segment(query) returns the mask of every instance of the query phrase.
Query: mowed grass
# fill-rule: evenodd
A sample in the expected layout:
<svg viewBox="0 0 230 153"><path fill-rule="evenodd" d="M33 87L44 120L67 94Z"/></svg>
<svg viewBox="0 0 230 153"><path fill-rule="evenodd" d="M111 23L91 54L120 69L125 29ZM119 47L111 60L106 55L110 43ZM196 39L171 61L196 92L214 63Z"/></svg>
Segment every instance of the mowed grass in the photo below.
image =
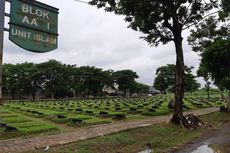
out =
<svg viewBox="0 0 230 153"><path fill-rule="evenodd" d="M35 102L37 103L29 102L13 102L5 103L5 107L1 107L0 118L0 122L4 123L10 126L17 128L17 131L13 132L5 132L5 129L0 127L0 139L6 139L16 137L24 136L28 136L33 134L46 133L48 132L59 131L61 127L64 130L73 127L82 127L99 124L119 122L121 120L125 121L132 120L138 120L145 119L150 117L168 114L173 112L173 109L169 107L169 102L173 100L173 96L171 93L167 95L150 97L138 98L131 98L127 99L119 98L115 98L100 100L84 100L62 101L55 101ZM197 97L193 95L188 95L184 100L185 111L191 109L204 108L223 105L223 101L215 95L211 97L210 101L207 101L207 98L201 97Z"/></svg>
<svg viewBox="0 0 230 153"><path fill-rule="evenodd" d="M10 127L16 128L16 130L8 131L6 131L6 127L1 127L0 125L0 140L3 140L12 138L16 137L27 136L35 134L43 133L44 132L59 131L58 127L53 124L50 124L46 122L34 119L30 117L10 111L1 107L0 119L1 117L0 123L3 123Z"/></svg>
<svg viewBox="0 0 230 153"><path fill-rule="evenodd" d="M201 136L207 129L188 130L171 124L159 124L161 125L156 125L148 127L129 130L115 134L104 136L102 136L91 139L55 147L50 149L47 153L119 153L136 153L151 148L153 153L162 153L170 151L172 148L176 148L196 138ZM225 122L230 121L230 117L229 114L221 113L217 112L199 117L205 122L207 122L214 126L221 125ZM41 153L45 151L38 150L33 152Z"/></svg>

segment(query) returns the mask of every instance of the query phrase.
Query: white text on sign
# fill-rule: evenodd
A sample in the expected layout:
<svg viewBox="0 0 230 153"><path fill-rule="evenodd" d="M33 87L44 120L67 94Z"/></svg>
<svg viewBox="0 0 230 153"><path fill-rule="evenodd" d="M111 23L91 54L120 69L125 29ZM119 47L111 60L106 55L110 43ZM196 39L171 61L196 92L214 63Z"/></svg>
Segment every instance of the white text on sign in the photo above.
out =
<svg viewBox="0 0 230 153"><path fill-rule="evenodd" d="M49 35L45 36L42 35L38 33L32 33L27 31L15 29L16 28L12 28L11 30L11 34L14 36L16 36L23 39L24 37L24 39L28 39L39 42L48 44L52 45L56 45L57 43L57 39Z"/></svg>
<svg viewBox="0 0 230 153"><path fill-rule="evenodd" d="M50 19L49 16L49 12L48 12L44 10L39 9L35 9L31 6L30 6L23 4L22 7L22 11L23 13L27 13L27 14L35 16L48 20ZM24 23L34 26L38 27L38 23L36 18L34 18L30 19L28 16L24 16L22 20L22 23ZM50 25L48 21L47 23L47 27L48 31L50 29Z"/></svg>

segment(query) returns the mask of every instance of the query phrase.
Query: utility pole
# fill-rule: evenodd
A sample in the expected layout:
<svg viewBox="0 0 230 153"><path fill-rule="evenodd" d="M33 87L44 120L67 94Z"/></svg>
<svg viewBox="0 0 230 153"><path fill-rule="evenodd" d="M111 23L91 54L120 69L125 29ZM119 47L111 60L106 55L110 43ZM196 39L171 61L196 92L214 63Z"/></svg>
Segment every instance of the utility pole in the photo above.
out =
<svg viewBox="0 0 230 153"><path fill-rule="evenodd" d="M5 10L5 0L0 0L0 105L4 104L3 103L3 98L2 89L3 85L2 80L2 71L3 55L3 51L4 35L4 26Z"/></svg>

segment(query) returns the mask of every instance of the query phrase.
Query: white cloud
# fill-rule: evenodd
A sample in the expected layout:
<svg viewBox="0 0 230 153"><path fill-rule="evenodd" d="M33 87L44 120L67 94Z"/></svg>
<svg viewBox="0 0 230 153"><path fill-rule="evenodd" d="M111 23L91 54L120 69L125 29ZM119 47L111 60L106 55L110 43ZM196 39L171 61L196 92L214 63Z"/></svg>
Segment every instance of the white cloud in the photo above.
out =
<svg viewBox="0 0 230 153"><path fill-rule="evenodd" d="M139 39L142 34L127 28L128 24L123 20L124 16L117 16L112 13L107 13L103 10L86 4L76 2L72 0L39 0L60 9L59 18L59 49L48 53L40 54L28 52L21 49L8 40L8 34L5 35L4 63L8 63L35 62L37 63L46 61L49 59L53 59L58 60L64 63L75 64L79 66L86 65L90 65L100 67L106 69L112 69L116 70L127 69L131 69L137 72L140 77L139 80L144 83L152 85L157 67L172 63L175 63L175 48L173 43L164 46L154 47L149 46L144 40ZM184 41L185 59L185 63L196 68L199 62L199 58L196 53L192 52L190 47ZM185 36L189 33L185 32Z"/></svg>

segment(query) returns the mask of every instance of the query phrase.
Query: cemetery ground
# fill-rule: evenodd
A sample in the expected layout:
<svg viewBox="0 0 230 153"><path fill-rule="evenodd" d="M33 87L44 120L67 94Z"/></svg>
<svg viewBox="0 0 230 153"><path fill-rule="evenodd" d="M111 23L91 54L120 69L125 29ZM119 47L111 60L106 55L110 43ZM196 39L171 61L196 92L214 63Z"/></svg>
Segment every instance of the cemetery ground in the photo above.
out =
<svg viewBox="0 0 230 153"><path fill-rule="evenodd" d="M164 123L154 125L146 127L139 128L127 130L122 132L104 136L100 136L95 138L63 145L56 146L51 148L47 151L43 151L45 147L37 150L29 151L22 153L42 153L46 152L51 153L134 153L151 151L151 153L179 153L192 152L195 147L199 146L200 142L204 141L210 137L214 139L221 130L222 132L220 136L226 135L229 136L230 117L229 114L216 112L198 117L205 122L209 123L209 127L201 129L191 130L180 128L172 124ZM224 151L223 151L223 153L229 153ZM219 148L224 148L223 146Z"/></svg>
<svg viewBox="0 0 230 153"><path fill-rule="evenodd" d="M165 120L170 118L167 114L172 113L173 103L173 96L169 94L167 95L142 98L131 98L127 99L117 98L113 98L101 100L81 100L59 101L46 101L33 103L31 102L6 102L3 108L2 106L0 116L1 120L0 133L0 140L5 140L22 137L31 138L43 135L63 134L69 133L90 127L93 125L111 125L119 123L124 124L130 122L135 122L147 120L151 120L153 116L166 115ZM184 100L184 110L186 111L207 108L219 107L225 104L219 95L213 95L208 102L204 95L187 95ZM98 141L106 143L111 141L111 145L110 148L119 147L115 144L122 145L118 148L128 148L124 146L134 145L139 146L134 143L138 142L123 133L95 138L77 143L77 146L82 145L82 151L80 146L79 152L84 152L84 147L88 149L87 144L91 144ZM168 125L151 126L151 127L131 130L126 132L141 133L134 130L146 131L149 132L149 138L152 137L151 132L167 128L163 133L167 133L166 131L180 133L184 136L185 140L181 140L184 142L202 133L198 131L193 132L187 131L180 132L175 126L166 124ZM154 136L155 140L153 141L159 141L159 145L161 141L169 139L162 134L162 138ZM104 148L99 144L95 146L96 148ZM145 139L145 135L148 136L144 131L143 135L143 139ZM132 138L138 138L142 136L137 135ZM119 143L127 140L127 143ZM171 145L165 144L166 147ZM129 128L125 128L122 130L126 130ZM64 152L66 150L59 149ZM97 151L101 153L100 149ZM144 123L143 126L147 126ZM111 135L111 132L107 133ZM116 130L112 132L113 134ZM137 143L143 145L142 143ZM71 146L66 148L71 148Z"/></svg>

